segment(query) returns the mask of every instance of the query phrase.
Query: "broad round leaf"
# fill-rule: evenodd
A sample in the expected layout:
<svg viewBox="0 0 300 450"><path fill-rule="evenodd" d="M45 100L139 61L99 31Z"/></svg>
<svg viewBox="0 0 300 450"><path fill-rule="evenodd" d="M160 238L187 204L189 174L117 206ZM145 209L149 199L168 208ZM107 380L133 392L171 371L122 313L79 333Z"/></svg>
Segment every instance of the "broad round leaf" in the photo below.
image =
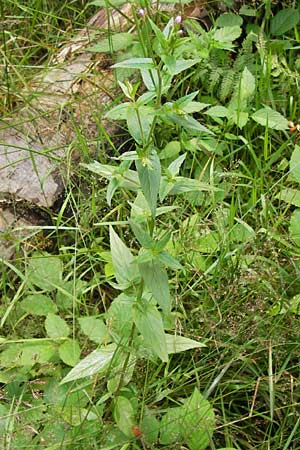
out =
<svg viewBox="0 0 300 450"><path fill-rule="evenodd" d="M209 444L210 440L215 428L215 418L213 409L209 401L204 398L197 388L195 389L191 397L185 401L183 408L185 412L183 420L183 432L186 442L191 450L205 450Z"/></svg>
<svg viewBox="0 0 300 450"><path fill-rule="evenodd" d="M73 367L74 366L78 363L80 356L80 348L79 343L75 340L68 340L59 346L59 354L60 358L65 364Z"/></svg>
<svg viewBox="0 0 300 450"><path fill-rule="evenodd" d="M51 256L47 254L39 255L41 254L34 254L32 258L29 260L28 269L28 281L41 289L48 291L52 291L56 289L58 285L61 285L62 277L63 266L61 260L56 256Z"/></svg>
<svg viewBox="0 0 300 450"><path fill-rule="evenodd" d="M300 247L300 209L296 209L293 213L291 219L290 218L290 223L289 230L291 239L293 240L296 245Z"/></svg>
<svg viewBox="0 0 300 450"><path fill-rule="evenodd" d="M133 427L135 423L134 416L134 410L132 405L130 401L126 397L120 396L116 400L113 414L118 427L125 435L131 438L134 438Z"/></svg>
<svg viewBox="0 0 300 450"><path fill-rule="evenodd" d="M270 30L273 35L278 36L282 35L288 31L294 28L294 26L298 24L299 20L299 13L298 9L290 8L284 8L279 11L271 20L271 25Z"/></svg>
<svg viewBox="0 0 300 450"><path fill-rule="evenodd" d="M300 184L300 147L297 145L295 145L295 148L292 154L290 161L290 169L289 178L290 178L294 181Z"/></svg>
<svg viewBox="0 0 300 450"><path fill-rule="evenodd" d="M133 36L129 33L118 33L113 35L109 38L103 39L93 46L86 49L86 51L98 53L111 53L119 51L125 49L131 45L133 41Z"/></svg>
<svg viewBox="0 0 300 450"><path fill-rule="evenodd" d="M283 131L288 129L288 120L278 112L269 107L265 107L257 111L252 115L252 119L261 125L273 129L277 130L281 130Z"/></svg>
<svg viewBox="0 0 300 450"><path fill-rule="evenodd" d="M47 316L45 323L45 327L47 332L47 335L51 338L55 339L59 338L66 337L69 335L70 331L69 327L65 321L57 315L53 314L54 313L49 313Z"/></svg>
<svg viewBox="0 0 300 450"><path fill-rule="evenodd" d="M102 343L108 336L108 332L104 323L101 319L93 317L89 316L91 317L83 317L78 319L80 327L83 333L91 340L97 343Z"/></svg>
<svg viewBox="0 0 300 450"><path fill-rule="evenodd" d="M26 297L20 304L21 308L26 312L33 315L47 316L48 313L53 313L57 312L57 307L50 297L46 295L40 294L33 294Z"/></svg>

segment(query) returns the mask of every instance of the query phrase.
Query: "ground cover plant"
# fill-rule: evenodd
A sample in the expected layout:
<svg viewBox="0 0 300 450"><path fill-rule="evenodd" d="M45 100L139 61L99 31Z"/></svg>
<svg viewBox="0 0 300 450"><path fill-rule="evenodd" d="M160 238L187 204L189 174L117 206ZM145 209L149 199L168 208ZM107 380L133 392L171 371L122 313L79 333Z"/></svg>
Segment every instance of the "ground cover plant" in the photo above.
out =
<svg viewBox="0 0 300 450"><path fill-rule="evenodd" d="M1 363L0 438L2 448L94 449L262 449L298 449L300 444L299 327L300 184L299 105L299 8L295 2L225 2L225 13L212 4L207 22L189 16L180 3L175 11L160 10L148 3L134 3L132 27L128 33L110 33L99 42L92 42L89 51L109 54L115 75L114 102L102 112L102 118L116 133L109 135L99 120L99 153L87 155L88 142L78 139L76 146L81 152L81 165L69 163L74 174L67 179L65 199L59 210L49 212L53 225L16 255L15 260L1 263ZM2 95L4 115L12 112L21 102L17 87L28 65L14 58L15 77L6 69ZM90 6L76 2L53 4L48 25L56 27L73 13L76 20L96 6L111 7L110 3L94 0ZM40 16L43 6L36 1L29 5L32 18ZM20 1L13 13L16 20L26 8ZM14 55L6 40L5 56ZM30 40L38 39L32 26ZM46 57L37 44L35 53ZM123 2L114 0L113 6L119 7ZM15 86L14 95L7 86Z"/></svg>

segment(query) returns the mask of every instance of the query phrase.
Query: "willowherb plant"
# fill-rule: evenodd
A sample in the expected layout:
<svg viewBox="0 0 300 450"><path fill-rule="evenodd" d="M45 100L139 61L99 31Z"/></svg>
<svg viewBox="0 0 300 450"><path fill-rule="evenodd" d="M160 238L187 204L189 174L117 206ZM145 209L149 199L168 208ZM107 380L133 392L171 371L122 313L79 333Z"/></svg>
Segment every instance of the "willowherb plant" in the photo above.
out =
<svg viewBox="0 0 300 450"><path fill-rule="evenodd" d="M107 201L109 206L117 189L136 191L135 201L131 205L131 216L128 223L140 247L138 253L128 248L114 229L110 226L110 246L112 263L116 282L109 282L116 289L123 292L112 301L105 318L109 324L110 337L106 346L94 351L76 365L62 381L64 383L105 371L109 366L107 389L113 399L113 413L119 429L130 438L135 436L135 413L129 400L122 395L122 390L130 381L137 359L146 355L151 359L157 357L164 363L168 362L169 355L189 349L204 347L203 343L176 334L166 333L164 324L172 318L172 298L167 270L184 270L180 263L165 249L172 235L168 230L161 229L157 223L157 217L171 210L175 207L158 205L168 196L196 190L211 191L210 185L180 176L179 171L185 159L185 154L178 156L166 168L162 167L159 150L156 146L155 126L160 125L183 127L191 133L213 133L190 115L206 106L194 100L199 92L193 92L174 101L167 95L176 76L199 62L199 58L188 59L175 57L174 52L179 38L177 34L181 20L180 16L170 19L162 32L151 19L143 14L143 19L155 34L152 57L134 58L115 64L116 68L133 68L139 70L145 89L143 95L137 96L139 84L119 83L127 101L107 112L106 118L114 120L125 120L130 134L135 143L135 150L124 153L117 160L119 165L94 163L85 165L88 169L109 180L107 191ZM181 434L182 441L189 442L191 448L206 448L214 429L214 413L208 401L196 390L180 409L169 412L171 418L185 425ZM164 416L161 442L171 443L168 433L168 416ZM193 424L193 432L187 422L189 416ZM163 104L162 97L169 99Z"/></svg>
<svg viewBox="0 0 300 450"><path fill-rule="evenodd" d="M110 228L110 249L115 281L110 283L115 289L122 292L112 302L106 314L106 324L108 332L106 343L78 363L61 382L65 383L105 372L107 379L107 399L111 398L111 407L118 427L129 439L138 436L137 431L136 410L124 390L131 380L136 363L139 358L159 359L166 364L171 354L194 348L204 347L203 343L165 331L165 324L172 322L172 298L167 270L184 270L180 263L166 250L172 234L158 225L157 217L175 208L161 205L167 197L186 192L215 190L211 185L179 175L187 154L171 155L168 165L164 166L163 149L159 148L158 130L171 129L197 136L202 133L213 135L212 131L193 117L193 113L198 113L211 105L197 101L198 91L192 92L178 98L176 87L177 76L185 72L186 79L193 74L187 70L198 65L207 57L212 48L229 51L233 48L232 42L239 37L241 32L240 23L217 27L208 33L204 32L200 40L207 46L208 55L203 49L199 50L194 33L182 38L178 34L182 20L180 16L170 19L162 31L145 11L140 9L138 13L139 17L140 34L152 32L154 40L145 39L145 56L127 59L114 65L116 69L122 68L138 70L143 84L143 94L138 94L140 83L119 82L126 101L112 108L106 115L106 119L125 121L135 148L114 159L118 164L102 164L96 161L83 166L109 181L105 197L110 206L117 189L134 191L135 196L127 222L139 246L139 250L128 248L111 225ZM168 445L181 440L187 443L192 450L204 450L209 443L214 429L214 415L211 405L196 389L194 393L180 408L171 408L162 418L160 424L153 416L152 425L157 431L155 441L160 431L160 443ZM228 117L241 128L248 122L248 103L255 90L255 80L249 69L245 66L238 76L239 89L231 98L228 107L212 106L205 112L209 117ZM268 107L257 112L251 117L259 123L276 129L285 127L277 113ZM173 437L169 423L176 423L181 430Z"/></svg>

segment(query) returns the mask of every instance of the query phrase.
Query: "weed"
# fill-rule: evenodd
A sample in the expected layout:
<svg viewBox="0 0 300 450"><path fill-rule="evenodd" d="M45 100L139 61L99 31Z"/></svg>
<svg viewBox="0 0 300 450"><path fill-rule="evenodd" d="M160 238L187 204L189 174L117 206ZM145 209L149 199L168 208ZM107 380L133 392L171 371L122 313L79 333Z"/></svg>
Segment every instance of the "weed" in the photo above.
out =
<svg viewBox="0 0 300 450"><path fill-rule="evenodd" d="M13 262L2 262L1 341L1 436L3 448L126 449L166 448L213 449L297 449L299 445L299 211L300 151L297 141L297 127L291 127L290 120L297 122L300 114L297 86L299 8L292 4L278 10L267 0L213 17L211 26L204 30L197 20L155 11L147 4L135 5L131 33L111 33L88 50L111 54L118 92L115 104L107 109L104 120L121 123L127 145L107 133L98 119L99 133L98 148L105 149L94 161L89 160L89 143L74 121L76 141L82 160L67 181L65 201L52 216L52 225L43 228L51 245L43 249L38 237L34 251L28 249ZM17 58L5 31L5 56L18 74L23 72L20 57L35 67L43 63L45 48L57 42L52 34L31 54L27 48ZM79 3L53 5L43 26L61 27L70 16L81 21L84 16ZM17 107L22 84L6 70L3 95L5 113ZM38 43L37 24L41 25L42 4L18 5L21 18L30 12L32 26L26 31L33 42ZM96 0L92 4L109 7L108 3ZM4 2L3 12L11 5ZM25 32L20 23L20 37Z"/></svg>

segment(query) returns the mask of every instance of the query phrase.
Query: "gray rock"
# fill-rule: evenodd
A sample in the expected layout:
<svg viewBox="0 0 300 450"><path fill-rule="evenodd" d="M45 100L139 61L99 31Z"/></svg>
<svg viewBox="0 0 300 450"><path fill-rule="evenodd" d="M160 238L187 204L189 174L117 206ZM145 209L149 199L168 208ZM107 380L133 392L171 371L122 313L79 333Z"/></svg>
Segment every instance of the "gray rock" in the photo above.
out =
<svg viewBox="0 0 300 450"><path fill-rule="evenodd" d="M3 201L7 197L13 197L24 200L39 206L50 207L55 201L63 188L62 180L59 173L59 161L57 160L60 152L52 153L34 139L12 128L8 128L0 132L0 197Z"/></svg>

